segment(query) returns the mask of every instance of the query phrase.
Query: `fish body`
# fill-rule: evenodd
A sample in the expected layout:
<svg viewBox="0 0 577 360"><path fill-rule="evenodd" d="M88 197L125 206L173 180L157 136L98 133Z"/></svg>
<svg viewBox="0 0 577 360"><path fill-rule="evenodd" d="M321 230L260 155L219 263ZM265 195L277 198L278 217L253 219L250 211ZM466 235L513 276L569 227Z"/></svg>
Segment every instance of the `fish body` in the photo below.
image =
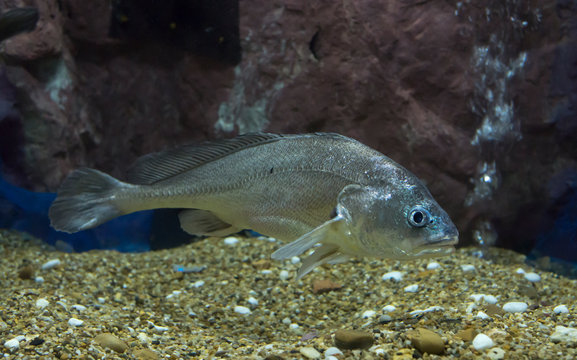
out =
<svg viewBox="0 0 577 360"><path fill-rule="evenodd" d="M449 253L457 241L458 232L448 216L417 177L384 155L350 138L336 134L316 134L284 135L259 133L242 135L236 138L185 146L163 152L147 155L137 161L123 182L97 170L77 169L65 180L49 212L53 227L60 231L74 232L94 227L115 217L142 210L161 208L182 208L179 218L183 229L191 234L223 236L248 228L289 243L271 255L277 260L299 255L319 244L314 253L303 261L299 278L320 264L342 262L350 256L371 256L404 259Z"/></svg>

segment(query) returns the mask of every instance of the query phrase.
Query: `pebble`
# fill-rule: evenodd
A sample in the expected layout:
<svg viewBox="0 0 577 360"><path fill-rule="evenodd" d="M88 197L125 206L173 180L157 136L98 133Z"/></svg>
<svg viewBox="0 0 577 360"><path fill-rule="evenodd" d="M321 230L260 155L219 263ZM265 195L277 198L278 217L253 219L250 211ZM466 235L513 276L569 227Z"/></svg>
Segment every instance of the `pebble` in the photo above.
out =
<svg viewBox="0 0 577 360"><path fill-rule="evenodd" d="M525 274L525 270L521 268L518 268L516 271L517 274Z"/></svg>
<svg viewBox="0 0 577 360"><path fill-rule="evenodd" d="M550 337L552 342L557 343L562 342L573 343L577 343L577 329L575 328L561 326L557 326L555 327L555 331Z"/></svg>
<svg viewBox="0 0 577 360"><path fill-rule="evenodd" d="M362 318L367 319L375 316L376 315L376 311L371 310L367 310L363 312L362 317Z"/></svg>
<svg viewBox="0 0 577 360"><path fill-rule="evenodd" d="M257 299L251 296L252 297L249 297L247 301L250 305L257 306L258 304L259 303Z"/></svg>
<svg viewBox="0 0 577 360"><path fill-rule="evenodd" d="M339 356L343 355L342 351L339 348L335 347L330 347L326 349L324 353L325 357L332 356Z"/></svg>
<svg viewBox="0 0 577 360"><path fill-rule="evenodd" d="M244 306L242 306L238 305L234 307L234 311L237 313L244 315L246 315L251 314L251 310L248 308Z"/></svg>
<svg viewBox="0 0 577 360"><path fill-rule="evenodd" d="M536 274L538 273L531 272L529 273L525 273L524 275L525 279L531 282L539 282L541 279L540 275Z"/></svg>
<svg viewBox="0 0 577 360"><path fill-rule="evenodd" d="M475 266L470 264L463 264L465 265L461 265L461 267L462 271L467 272L471 272L475 270Z"/></svg>
<svg viewBox="0 0 577 360"><path fill-rule="evenodd" d="M434 270L440 268L440 264L436 262L432 262L428 264L427 265L426 269L429 270Z"/></svg>
<svg viewBox="0 0 577 360"><path fill-rule="evenodd" d="M282 270L279 275L280 280L285 281L289 279L290 277L290 273L286 270Z"/></svg>
<svg viewBox="0 0 577 360"><path fill-rule="evenodd" d="M118 353L123 353L128 349L128 345L123 341L117 337L112 334L108 333L104 333L96 336L94 341L103 347L109 348Z"/></svg>
<svg viewBox="0 0 577 360"><path fill-rule="evenodd" d="M507 312L517 313L520 312L525 312L529 305L523 302L508 302L503 305L503 310Z"/></svg>
<svg viewBox="0 0 577 360"><path fill-rule="evenodd" d="M146 344L150 342L150 339L146 333L145 333L142 332L137 335L137 339L143 344Z"/></svg>
<svg viewBox="0 0 577 360"><path fill-rule="evenodd" d="M475 328L471 327L458 331L455 335L455 336L463 340L464 341L472 341L475 337L477 334Z"/></svg>
<svg viewBox="0 0 577 360"><path fill-rule="evenodd" d="M497 299L496 297L492 295L480 294L473 294L469 297L477 303L479 303L482 301L489 304L496 304L498 300Z"/></svg>
<svg viewBox="0 0 577 360"><path fill-rule="evenodd" d="M318 294L320 294L332 291L338 290L342 288L342 285L332 281L328 279L325 279L321 280L315 280L313 283L313 293Z"/></svg>
<svg viewBox="0 0 577 360"><path fill-rule="evenodd" d="M293 256L291 259L291 263L293 264L297 264L301 262L301 259L297 256Z"/></svg>
<svg viewBox="0 0 577 360"><path fill-rule="evenodd" d="M387 273L382 276L382 280L388 280L401 281L403 276L401 272L397 271L393 271Z"/></svg>
<svg viewBox="0 0 577 360"><path fill-rule="evenodd" d="M443 307L439 306L433 306L423 310L415 310L409 313L410 316L415 317L416 317L424 313L439 311L443 311L444 309Z"/></svg>
<svg viewBox="0 0 577 360"><path fill-rule="evenodd" d="M406 287L404 289L405 292L416 293L418 290L419 286L418 284L414 284Z"/></svg>
<svg viewBox="0 0 577 360"><path fill-rule="evenodd" d="M299 352L305 357L309 359L317 359L321 358L321 353L316 350L315 348L311 347L302 347L304 348L300 348Z"/></svg>
<svg viewBox="0 0 577 360"><path fill-rule="evenodd" d="M15 350L19 348L19 340L18 338L14 338L9 340L4 343L4 346L10 350Z"/></svg>
<svg viewBox="0 0 577 360"><path fill-rule="evenodd" d="M53 259L44 263L41 267L42 270L46 270L51 269L61 264L61 261L58 259Z"/></svg>
<svg viewBox="0 0 577 360"><path fill-rule="evenodd" d="M553 311L558 314L563 313L568 313L569 311L566 305L559 305L554 308Z"/></svg>
<svg viewBox="0 0 577 360"><path fill-rule="evenodd" d="M34 266L30 265L28 265L21 268L18 273L18 277L23 280L28 280L32 279L34 274L35 270Z"/></svg>
<svg viewBox="0 0 577 360"><path fill-rule="evenodd" d="M367 349L371 347L374 342L374 338L372 334L367 332L362 331L350 330L336 330L334 341L335 341L335 346L340 349Z"/></svg>
<svg viewBox="0 0 577 360"><path fill-rule="evenodd" d="M205 281L201 280L199 280L195 282L191 285L196 288L197 288L201 287L205 285Z"/></svg>
<svg viewBox="0 0 577 360"><path fill-rule="evenodd" d="M40 284L44 282L44 278L42 276L38 276L34 278L34 280L35 282Z"/></svg>
<svg viewBox="0 0 577 360"><path fill-rule="evenodd" d="M160 359L159 355L153 351L149 349L140 349L134 351L134 355L137 360L156 360Z"/></svg>
<svg viewBox="0 0 577 360"><path fill-rule="evenodd" d="M475 318L484 320L489 319L490 319L490 316L483 312L484 311L479 311L475 316Z"/></svg>
<svg viewBox="0 0 577 360"><path fill-rule="evenodd" d="M392 305L387 305L382 308L382 311L387 312L392 312L396 310L396 307Z"/></svg>
<svg viewBox="0 0 577 360"><path fill-rule="evenodd" d="M44 309L50 305L49 301L44 298L37 299L35 306L40 309Z"/></svg>
<svg viewBox="0 0 577 360"><path fill-rule="evenodd" d="M68 320L68 324L71 326L75 326L75 327L83 325L84 321L76 318L71 318Z"/></svg>
<svg viewBox="0 0 577 360"><path fill-rule="evenodd" d="M494 346L494 342L491 338L484 334L478 334L473 340L472 344L475 349L478 350L482 350L490 348Z"/></svg>
<svg viewBox="0 0 577 360"><path fill-rule="evenodd" d="M78 311L84 311L88 309L84 306L79 304L76 304L71 306L71 309L74 309Z"/></svg>
<svg viewBox="0 0 577 360"><path fill-rule="evenodd" d="M422 353L434 354L438 355L443 353L445 348L444 342L440 335L430 330L423 328L418 328L409 332L408 336L413 346Z"/></svg>
<svg viewBox="0 0 577 360"><path fill-rule="evenodd" d="M489 350L486 355L489 359L494 360L501 360L505 358L505 351L502 349L497 347Z"/></svg>
<svg viewBox="0 0 577 360"><path fill-rule="evenodd" d="M235 237L227 237L223 240L226 245L230 245L231 246L236 245L239 241L239 239Z"/></svg>

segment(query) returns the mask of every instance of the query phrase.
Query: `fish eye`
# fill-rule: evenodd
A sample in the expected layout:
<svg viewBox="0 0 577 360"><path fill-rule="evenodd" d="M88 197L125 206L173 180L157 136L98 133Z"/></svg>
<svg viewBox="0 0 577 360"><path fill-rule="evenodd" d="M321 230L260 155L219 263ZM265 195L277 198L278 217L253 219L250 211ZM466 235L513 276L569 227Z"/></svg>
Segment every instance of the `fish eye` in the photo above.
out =
<svg viewBox="0 0 577 360"><path fill-rule="evenodd" d="M423 227L427 225L428 224L431 217L429 212L425 209L421 207L417 206L410 211L408 217L408 221L411 226L416 227Z"/></svg>

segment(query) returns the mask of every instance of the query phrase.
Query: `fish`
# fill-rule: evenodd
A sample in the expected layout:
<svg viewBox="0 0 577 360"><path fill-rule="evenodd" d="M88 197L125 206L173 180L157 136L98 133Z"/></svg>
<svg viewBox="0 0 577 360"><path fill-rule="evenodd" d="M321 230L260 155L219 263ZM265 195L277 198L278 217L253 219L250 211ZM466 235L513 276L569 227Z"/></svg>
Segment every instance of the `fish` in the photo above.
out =
<svg viewBox="0 0 577 360"><path fill-rule="evenodd" d="M0 42L18 34L25 32L29 32L35 29L39 16L37 9L32 7L22 7L9 10L4 13L0 14Z"/></svg>
<svg viewBox="0 0 577 360"><path fill-rule="evenodd" d="M119 216L139 211L160 208L177 208L182 210L178 215L182 229L190 234L223 237L247 228L285 243L270 256L276 260L288 259L312 251L303 261L296 277L300 279L319 265L343 263L352 257L369 257L405 260L451 254L458 241L458 231L448 215L435 200L425 185L412 173L386 156L354 139L334 133L290 134L250 133L233 138L181 146L141 157L127 170L126 180L120 180L96 169L82 168L75 170L64 180L49 211L51 225L57 230L71 233L95 227Z"/></svg>

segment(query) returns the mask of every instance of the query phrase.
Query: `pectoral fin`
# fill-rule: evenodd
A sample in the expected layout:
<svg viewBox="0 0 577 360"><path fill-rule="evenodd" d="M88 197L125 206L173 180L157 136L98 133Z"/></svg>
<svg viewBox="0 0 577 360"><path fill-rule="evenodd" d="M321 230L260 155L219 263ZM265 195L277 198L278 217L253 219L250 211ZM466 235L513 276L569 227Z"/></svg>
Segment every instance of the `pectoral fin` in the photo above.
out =
<svg viewBox="0 0 577 360"><path fill-rule="evenodd" d="M339 248L335 245L329 244L324 244L318 248L309 256L303 260L301 268L297 271L297 280L302 278L305 275L311 271L316 267L321 265L325 263L333 263L342 261L342 254L338 253Z"/></svg>
<svg viewBox="0 0 577 360"><path fill-rule="evenodd" d="M235 233L241 230L223 221L211 212L209 211L196 209L182 210L178 215L182 230L192 235L204 235L221 237Z"/></svg>
<svg viewBox="0 0 577 360"><path fill-rule="evenodd" d="M337 216L314 229L295 240L275 251L272 255L272 259L279 260L291 258L299 255L312 248L315 244L319 243L326 238L329 233L337 230L340 222L344 221L344 218L338 215Z"/></svg>

